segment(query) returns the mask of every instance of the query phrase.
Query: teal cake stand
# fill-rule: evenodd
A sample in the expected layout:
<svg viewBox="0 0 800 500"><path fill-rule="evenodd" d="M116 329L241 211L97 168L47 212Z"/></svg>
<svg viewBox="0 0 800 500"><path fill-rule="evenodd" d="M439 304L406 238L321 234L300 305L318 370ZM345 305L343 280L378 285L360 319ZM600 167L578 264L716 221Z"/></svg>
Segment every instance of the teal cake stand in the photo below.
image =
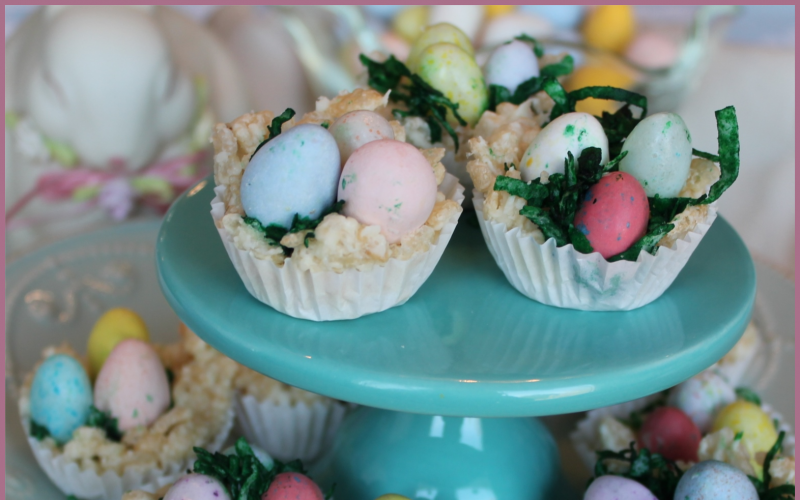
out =
<svg viewBox="0 0 800 500"><path fill-rule="evenodd" d="M317 323L284 316L250 296L228 258L209 214L214 182L209 177L174 203L161 228L156 249L159 277L164 294L182 320L213 347L241 363L275 379L326 396L363 405L345 419L333 449L316 477L324 484L336 483L337 500L373 500L384 493L398 493L417 500L527 500L568 498L560 473L556 443L536 417L581 411L632 400L671 387L710 366L734 346L749 321L756 293L755 269L747 249L730 225L720 217L669 290L652 304L631 312L583 312L543 306L521 295L508 283L486 248L479 230L462 220L433 275L405 305L355 320Z"/></svg>

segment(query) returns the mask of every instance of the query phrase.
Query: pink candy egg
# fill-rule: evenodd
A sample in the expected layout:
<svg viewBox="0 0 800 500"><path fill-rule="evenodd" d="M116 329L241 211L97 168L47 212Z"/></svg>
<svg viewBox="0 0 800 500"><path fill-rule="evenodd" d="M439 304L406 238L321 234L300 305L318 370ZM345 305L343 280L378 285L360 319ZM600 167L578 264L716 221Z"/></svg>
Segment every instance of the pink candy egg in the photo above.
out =
<svg viewBox="0 0 800 500"><path fill-rule="evenodd" d="M660 454L670 460L678 460L698 462L698 450L702 435L700 431L693 421L684 412L677 408L665 406L656 409L646 418L640 431L639 440L639 446L648 449L652 452Z"/></svg>
<svg viewBox="0 0 800 500"><path fill-rule="evenodd" d="M94 394L94 406L103 412L110 411L111 415L118 420L118 428L123 431L142 425L146 426L152 423L170 406L170 389L165 370L156 352L149 344L137 339L126 339L117 344L103 365L95 383Z"/></svg>
<svg viewBox="0 0 800 500"><path fill-rule="evenodd" d="M664 68L672 66L677 59L678 55L678 46L673 40L661 34L654 32L644 32L636 36L636 37L626 51L626 57L632 62L645 68L654 69Z"/></svg>
<svg viewBox="0 0 800 500"><path fill-rule="evenodd" d="M354 151L360 147L372 141L383 139L394 139L394 132L388 121L376 113L365 110L358 110L346 114L337 119L330 127L330 131L336 141L340 154L341 163L345 164Z"/></svg>
<svg viewBox="0 0 800 500"><path fill-rule="evenodd" d="M200 474L189 474L176 481L170 488L162 500L230 500L230 496L222 483L215 478Z"/></svg>
<svg viewBox="0 0 800 500"><path fill-rule="evenodd" d="M593 481L585 493L584 500L657 500L657 498L643 485L633 480L618 476L608 475L599 477Z"/></svg>
<svg viewBox="0 0 800 500"><path fill-rule="evenodd" d="M645 234L649 218L649 206L646 194L640 183L632 175L622 172L615 172L605 176L596 184L589 189L574 220L574 226L588 238L594 251L600 253L605 259L624 251Z"/></svg>
<svg viewBox="0 0 800 500"><path fill-rule="evenodd" d="M262 494L262 500L324 500L324 497L319 487L308 477L298 473L286 472L277 475L270 486L266 493Z"/></svg>
<svg viewBox="0 0 800 500"><path fill-rule="evenodd" d="M419 228L426 222L432 211L436 200L437 184L431 165L417 148L404 142L386 139L370 142L356 150L345 164L339 183L338 200L345 200L343 214L356 219L364 225L378 225L389 243L398 242L405 235Z"/></svg>

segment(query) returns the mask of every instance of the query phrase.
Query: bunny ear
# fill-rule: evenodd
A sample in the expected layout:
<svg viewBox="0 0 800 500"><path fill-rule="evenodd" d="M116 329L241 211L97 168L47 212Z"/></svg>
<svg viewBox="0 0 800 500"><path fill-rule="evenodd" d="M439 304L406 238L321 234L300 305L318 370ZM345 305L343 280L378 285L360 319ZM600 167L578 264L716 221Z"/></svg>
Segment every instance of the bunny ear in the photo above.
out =
<svg viewBox="0 0 800 500"><path fill-rule="evenodd" d="M44 14L47 19L51 19L55 17L65 10L73 6L69 5L48 5L44 7ZM156 5L129 5L125 7L142 11L149 14L154 12Z"/></svg>

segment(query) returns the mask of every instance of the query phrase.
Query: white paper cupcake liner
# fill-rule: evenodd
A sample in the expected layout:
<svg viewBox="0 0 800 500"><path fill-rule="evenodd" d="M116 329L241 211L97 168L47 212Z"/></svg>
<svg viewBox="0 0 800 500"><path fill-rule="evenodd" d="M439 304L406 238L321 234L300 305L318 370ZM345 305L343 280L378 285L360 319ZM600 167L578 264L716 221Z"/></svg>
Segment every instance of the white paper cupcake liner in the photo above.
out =
<svg viewBox="0 0 800 500"><path fill-rule="evenodd" d="M331 446L336 433L348 409L347 404L326 398L309 404L300 401L292 405L288 398L269 398L263 401L259 401L251 395L241 395L236 398L236 414L243 433L248 441L262 448L272 457L285 462L298 459L308 462L312 462Z"/></svg>
<svg viewBox="0 0 800 500"><path fill-rule="evenodd" d="M570 438L577 453L588 470L593 471L597 460L596 451L602 451L598 433L600 421L607 416L616 418L627 419L633 412L643 408L659 397L656 394L625 403L597 409L588 412L585 418L578 422L575 430L570 434ZM784 420L783 416L772 409L770 405L762 403L762 409L769 415L772 420L777 421L778 431L785 431L786 435L783 441L782 455L795 457L795 437L790 424Z"/></svg>
<svg viewBox="0 0 800 500"><path fill-rule="evenodd" d="M113 471L106 471L101 475L92 470L81 470L76 462L69 459L62 454L55 455L51 449L45 446L38 440L28 435L28 442L37 461L42 469L56 486L66 495L73 495L82 500L119 500L127 491L138 490L154 493L165 485L173 483L192 467L195 458L188 459L178 463L172 463L161 469L137 467L127 467L122 476ZM231 407L226 416L226 420L220 432L206 449L213 452L222 448L234 424L234 411ZM21 415L24 429L29 432L29 420L25 415Z"/></svg>
<svg viewBox="0 0 800 500"><path fill-rule="evenodd" d="M636 262L626 261L608 262L597 252L588 255L577 252L571 244L558 247L552 237L541 246L531 235L522 236L519 228L508 230L504 224L488 221L483 218L483 194L475 189L473 201L481 231L492 255L510 283L521 293L534 300L552 306L590 311L623 311L639 308L659 298L676 278L716 218L717 210L714 204L710 204L706 219L670 248L660 247L654 256L647 252L641 252Z"/></svg>
<svg viewBox="0 0 800 500"><path fill-rule="evenodd" d="M229 233L218 225L226 210L221 199L225 186L216 186L211 212L223 243L230 258L249 293L262 302L285 314L298 318L319 321L351 319L378 312L403 304L417 291L430 275L441 257L455 229L460 213L454 214L441 230L437 241L427 252L417 254L409 260L390 259L386 264L374 266L371 271L346 270L341 273L300 271L290 257L286 259L283 266L279 267L271 260L255 259L250 252L238 249ZM464 189L453 175L445 174L445 179L439 188L447 198L462 204L464 198Z"/></svg>

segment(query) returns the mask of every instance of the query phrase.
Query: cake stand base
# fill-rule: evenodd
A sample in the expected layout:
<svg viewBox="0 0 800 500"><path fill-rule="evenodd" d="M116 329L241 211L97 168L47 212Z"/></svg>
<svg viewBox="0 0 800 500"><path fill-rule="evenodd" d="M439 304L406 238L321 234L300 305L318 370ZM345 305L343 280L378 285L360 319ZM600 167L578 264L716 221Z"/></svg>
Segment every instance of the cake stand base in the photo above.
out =
<svg viewBox="0 0 800 500"><path fill-rule="evenodd" d="M335 482L334 498L350 500L374 500L383 494L396 493L413 499L444 500L537 500L564 498L565 483L561 479L558 451L555 442L546 427L535 418L470 418L421 415L361 407L347 417L338 432L332 453L315 467L316 477L326 488Z"/></svg>

